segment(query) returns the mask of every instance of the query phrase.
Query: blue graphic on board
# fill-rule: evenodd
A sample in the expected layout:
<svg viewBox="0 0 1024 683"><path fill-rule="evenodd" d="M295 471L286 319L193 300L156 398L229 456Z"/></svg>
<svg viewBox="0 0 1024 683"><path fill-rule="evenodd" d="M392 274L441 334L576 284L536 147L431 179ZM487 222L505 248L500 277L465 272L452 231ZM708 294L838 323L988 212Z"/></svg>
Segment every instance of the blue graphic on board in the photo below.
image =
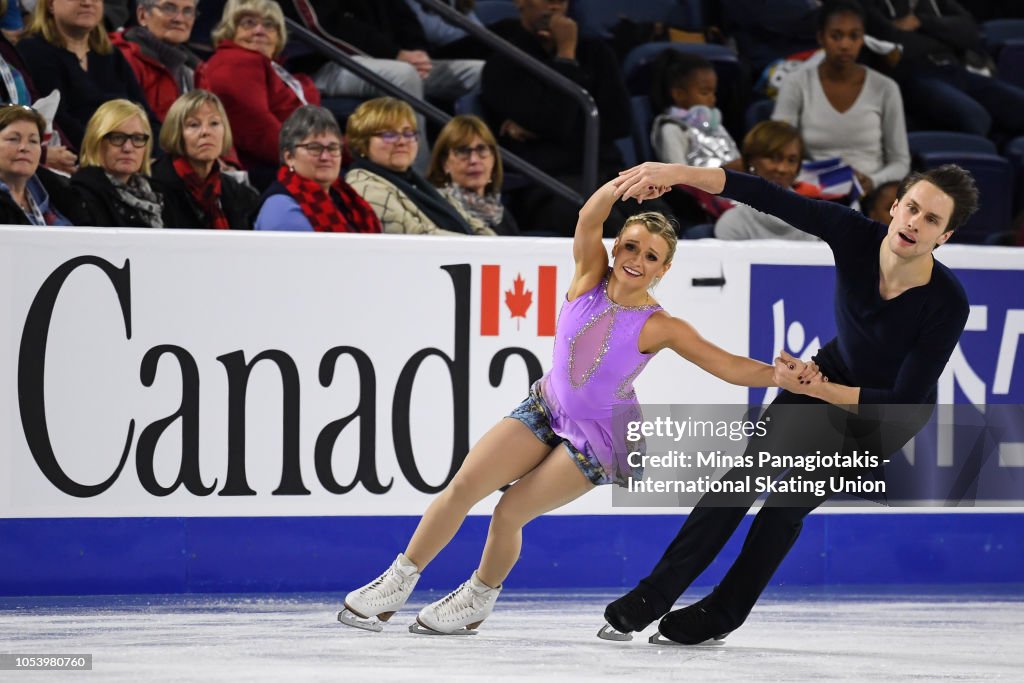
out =
<svg viewBox="0 0 1024 683"><path fill-rule="evenodd" d="M1024 296L1024 272L1017 270L986 270L967 269L955 271L967 293L971 307L969 321L939 383L937 416L893 460L885 475L915 482L916 500L943 501L947 504L1003 504L1024 500ZM833 266L752 265L750 291L750 355L770 363L780 348L805 360L835 336ZM750 404L768 404L774 399L777 389L750 389Z"/></svg>

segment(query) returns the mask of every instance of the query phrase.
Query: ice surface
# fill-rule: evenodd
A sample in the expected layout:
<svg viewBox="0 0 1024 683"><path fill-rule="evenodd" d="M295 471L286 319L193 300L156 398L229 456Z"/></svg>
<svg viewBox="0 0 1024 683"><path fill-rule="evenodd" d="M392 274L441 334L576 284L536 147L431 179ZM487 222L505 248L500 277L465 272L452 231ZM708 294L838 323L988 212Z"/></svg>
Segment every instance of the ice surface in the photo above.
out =
<svg viewBox="0 0 1024 683"><path fill-rule="evenodd" d="M228 680L263 681L488 681L497 680L564 681L622 680L781 681L1021 680L1024 669L1024 597L1004 589L1001 594L839 596L795 591L763 599L745 625L718 647L656 647L645 642L654 626L629 643L615 643L596 639L604 606L619 593L553 594L506 592L478 636L450 638L412 635L406 630L421 605L440 596L420 590L379 634L350 628L335 621L341 595L261 596L155 596L0 599L0 641L3 651L30 654L93 654L93 672L0 673L0 680L135 681ZM680 600L680 606L701 597L695 593Z"/></svg>

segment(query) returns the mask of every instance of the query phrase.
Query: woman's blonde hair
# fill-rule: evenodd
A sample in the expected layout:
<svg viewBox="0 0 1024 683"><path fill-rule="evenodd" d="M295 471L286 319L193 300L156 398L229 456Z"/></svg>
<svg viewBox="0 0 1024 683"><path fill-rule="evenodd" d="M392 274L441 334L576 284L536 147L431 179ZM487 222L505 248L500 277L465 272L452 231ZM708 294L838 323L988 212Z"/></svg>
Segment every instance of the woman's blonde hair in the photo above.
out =
<svg viewBox="0 0 1024 683"><path fill-rule="evenodd" d="M233 144L233 140L229 121L225 110L219 97L213 93L202 89L196 89L178 97L169 109L162 125L159 140L161 148L168 153L185 158L184 127L187 119L196 113L201 106L206 104L213 108L221 119L224 131L223 144L218 156L222 156L230 150Z"/></svg>
<svg viewBox="0 0 1024 683"><path fill-rule="evenodd" d="M618 239L629 226L636 224L643 225L650 234L662 237L667 244L668 248L664 263L668 265L672 262L676 249L678 240L676 226L660 212L645 212L630 216L624 223L616 239Z"/></svg>
<svg viewBox="0 0 1024 683"><path fill-rule="evenodd" d="M277 25L278 42L275 48L274 57L278 57L284 49L287 41L287 33L284 16L280 5L273 0L229 0L226 4L220 21L213 30L211 36L215 48L224 40L233 40L237 30L239 20L246 15L255 15L263 19L270 19Z"/></svg>
<svg viewBox="0 0 1024 683"><path fill-rule="evenodd" d="M434 143L432 155L427 174L428 180L437 187L443 187L448 180L444 165L452 149L469 144L477 136L490 148L495 160L491 181L487 192L499 192L503 182L503 166L496 139L486 123L476 115L459 115L454 117L443 127Z"/></svg>
<svg viewBox="0 0 1024 683"><path fill-rule="evenodd" d="M402 100L390 97L380 97L365 101L349 116L346 126L347 144L354 155L366 157L370 138L381 131L398 128L404 124L410 125L415 130L417 126L415 113L411 106Z"/></svg>
<svg viewBox="0 0 1024 683"><path fill-rule="evenodd" d="M66 48L65 40L58 30L53 14L50 10L51 0L38 0L29 22L26 33L30 35L38 34L42 36L45 41L57 47ZM112 53L113 47L103 24L102 11L101 9L99 22L90 32L88 38L89 49L99 54L106 55Z"/></svg>
<svg viewBox="0 0 1024 683"><path fill-rule="evenodd" d="M102 158L101 147L104 137L134 116L138 117L146 134L150 136L144 149L144 154L140 171L146 175L150 174L151 153L153 144L152 131L146 113L139 105L124 99L114 99L101 104L88 121L81 148L81 166L102 166Z"/></svg>

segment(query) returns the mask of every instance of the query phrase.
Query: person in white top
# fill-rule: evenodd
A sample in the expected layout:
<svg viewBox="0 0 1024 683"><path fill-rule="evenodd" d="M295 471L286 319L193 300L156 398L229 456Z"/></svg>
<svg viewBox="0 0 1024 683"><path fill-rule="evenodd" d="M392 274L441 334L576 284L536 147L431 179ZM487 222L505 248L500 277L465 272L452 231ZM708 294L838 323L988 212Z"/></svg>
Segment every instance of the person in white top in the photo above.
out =
<svg viewBox="0 0 1024 683"><path fill-rule="evenodd" d="M772 118L788 122L800 130L808 157L814 160L839 157L853 168L865 193L883 183L902 180L910 170L910 157L902 97L895 81L857 62L857 58L864 43L864 12L860 5L849 0L836 0L825 5L820 9L818 39L826 55L819 65L792 74L782 84Z"/></svg>

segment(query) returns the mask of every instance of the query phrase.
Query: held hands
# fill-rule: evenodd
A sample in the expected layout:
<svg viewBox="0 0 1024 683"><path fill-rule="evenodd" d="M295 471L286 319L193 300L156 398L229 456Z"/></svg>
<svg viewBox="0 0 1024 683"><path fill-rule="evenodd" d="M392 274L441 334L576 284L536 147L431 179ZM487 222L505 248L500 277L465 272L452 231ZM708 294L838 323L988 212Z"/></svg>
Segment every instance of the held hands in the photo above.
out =
<svg viewBox="0 0 1024 683"><path fill-rule="evenodd" d="M400 50L397 56L397 60L406 62L413 66L416 70L421 79L426 79L429 75L432 69L432 62L427 52L420 50Z"/></svg>
<svg viewBox="0 0 1024 683"><path fill-rule="evenodd" d="M777 386L792 393L807 394L812 386L828 382L828 378L821 373L819 368L813 361L803 362L782 349L774 362L774 370L773 379Z"/></svg>
<svg viewBox="0 0 1024 683"><path fill-rule="evenodd" d="M618 178L612 181L615 188L615 197L624 200L634 197L640 203L645 200L657 198L670 191L675 183L674 177L675 165L653 162L646 162L630 169L620 172Z"/></svg>

